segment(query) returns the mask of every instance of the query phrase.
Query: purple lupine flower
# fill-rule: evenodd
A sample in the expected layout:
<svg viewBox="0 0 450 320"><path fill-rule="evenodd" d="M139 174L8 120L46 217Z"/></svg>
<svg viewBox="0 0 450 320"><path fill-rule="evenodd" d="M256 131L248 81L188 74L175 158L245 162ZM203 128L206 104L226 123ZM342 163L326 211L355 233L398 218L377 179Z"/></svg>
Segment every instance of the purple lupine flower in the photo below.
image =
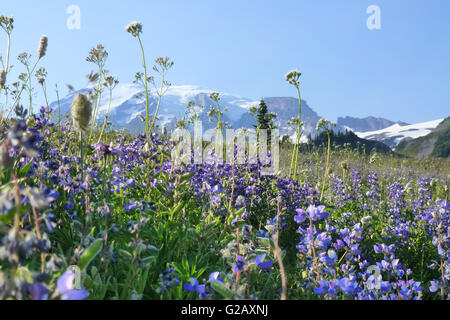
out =
<svg viewBox="0 0 450 320"><path fill-rule="evenodd" d="M264 254L260 255L258 255L255 260L255 262L257 266L260 270L267 271L269 271L272 267L272 261L270 260L265 261L265 259L266 255Z"/></svg>
<svg viewBox="0 0 450 320"><path fill-rule="evenodd" d="M236 262L233 267L234 272L241 271L245 270L244 269L245 264L245 260L242 256L238 255L236 258Z"/></svg>
<svg viewBox="0 0 450 320"><path fill-rule="evenodd" d="M47 287L42 284L38 283L34 283L30 285L29 285L28 289L30 293L32 300L47 300L48 295L49 291Z"/></svg>
<svg viewBox="0 0 450 320"><path fill-rule="evenodd" d="M187 291L192 292L197 291L199 295L199 298L203 298L207 297L205 285L199 285L199 283L197 279L191 277L190 280L190 285L189 283L185 283L184 285L184 289Z"/></svg>
<svg viewBox="0 0 450 320"><path fill-rule="evenodd" d="M209 279L211 282L214 281L218 281L223 283L224 282L223 278L220 277L220 272L218 271L216 272L214 272L210 274Z"/></svg>
<svg viewBox="0 0 450 320"><path fill-rule="evenodd" d="M83 289L79 290L73 289L74 283L75 274L73 271L69 270L57 279L57 288L60 295L63 300L84 300L88 296L88 292Z"/></svg>

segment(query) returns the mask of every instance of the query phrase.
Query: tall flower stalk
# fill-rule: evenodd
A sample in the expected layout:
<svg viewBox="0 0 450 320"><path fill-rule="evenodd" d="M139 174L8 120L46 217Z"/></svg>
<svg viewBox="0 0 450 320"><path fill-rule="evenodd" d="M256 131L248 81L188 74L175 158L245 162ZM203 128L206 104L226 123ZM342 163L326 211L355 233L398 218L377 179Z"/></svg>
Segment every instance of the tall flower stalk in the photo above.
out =
<svg viewBox="0 0 450 320"><path fill-rule="evenodd" d="M57 84L55 84L56 93L57 97L58 109L58 129L59 131L61 127L61 123L60 102L59 93Z"/></svg>
<svg viewBox="0 0 450 320"><path fill-rule="evenodd" d="M146 122L145 132L147 139L149 139L150 131L150 124L149 101L149 92L148 83L150 79L148 78L147 71L146 61L144 48L141 40L140 35L142 32L142 23L138 22L139 21L135 21L128 24L124 29L133 36L137 38L140 46L142 56L144 72L144 79L141 79L143 83L145 90L145 99L146 115L145 124ZM138 73L136 78L138 79L139 73Z"/></svg>
<svg viewBox="0 0 450 320"><path fill-rule="evenodd" d="M43 91L46 104L47 112L50 118L50 110L49 106L47 93L46 86L46 82L45 82L47 75L45 68L39 68L36 72L36 77L37 81L41 86Z"/></svg>
<svg viewBox="0 0 450 320"><path fill-rule="evenodd" d="M153 70L158 73L159 73L161 78L161 82L159 88L156 85L154 77L150 77L150 80L155 88L158 99L157 107L151 124L149 129L149 133L153 129L156 121L160 106L162 98L169 88L171 84L165 80L168 70L172 67L174 63L170 59L169 57L160 57L155 60L156 64L153 66Z"/></svg>
<svg viewBox="0 0 450 320"><path fill-rule="evenodd" d="M37 50L38 54L38 58L36 62L31 70L31 72L29 72L28 77L25 81L17 95L14 102L5 118L2 119L2 121L8 118L12 111L20 100L20 97L22 93L26 86L26 83L28 83L30 78L34 72L39 62L46 54L46 52L48 44L48 40L47 36L43 35L40 40L39 45Z"/></svg>
<svg viewBox="0 0 450 320"><path fill-rule="evenodd" d="M323 130L326 132L328 141L327 148L327 152L326 165L325 170L323 175L320 200L321 201L323 200L326 181L326 177L328 173L329 168L329 164L331 149L331 136L332 128L336 125L327 120L322 119L318 121L317 127L317 131Z"/></svg>
<svg viewBox="0 0 450 320"><path fill-rule="evenodd" d="M301 97L300 90L299 85L300 87L300 82L299 77L300 79L301 73L297 70L293 70L288 72L285 77L287 82L295 86L297 90L299 103L299 113L297 123L296 137L296 141L291 157L290 172L289 177L295 180L297 179L297 174L298 158L300 141L301 131Z"/></svg>
<svg viewBox="0 0 450 320"><path fill-rule="evenodd" d="M93 132L95 126L98 113L99 106L101 99L103 75L106 73L104 69L105 64L108 56L108 53L100 43L96 48L94 48L90 51L89 56L85 59L89 62L96 64L98 68L98 79L96 91L96 96L94 108L93 113L93 117L89 137L91 139Z"/></svg>
<svg viewBox="0 0 450 320"><path fill-rule="evenodd" d="M215 144L215 154L217 155L221 155L223 150L220 149L223 147L223 133L224 123L222 122L222 118L223 114L227 111L227 109L221 110L220 103L219 93L215 92L214 92L210 94L210 98L217 104L217 107L211 107L209 112L208 115L209 116L211 121L213 121L213 119L217 121L216 131Z"/></svg>
<svg viewBox="0 0 450 320"><path fill-rule="evenodd" d="M2 62L3 66L2 79L3 85L0 85L0 91L2 90L6 82L6 77L8 73L9 69L10 52L11 44L11 34L14 27L13 22L14 24L14 18L12 17L7 17L2 15L1 17L0 15L0 26L6 33L7 37L7 41L6 60L4 64L2 59ZM5 91L5 95L7 95L6 89Z"/></svg>
<svg viewBox="0 0 450 320"><path fill-rule="evenodd" d="M92 110L92 106L90 101L85 95L81 94L77 94L71 105L71 112L73 121L75 128L79 131L80 155L81 161L82 183L84 179L84 151L83 138L84 134L87 130L91 118Z"/></svg>
<svg viewBox="0 0 450 320"><path fill-rule="evenodd" d="M112 92L119 82L118 80L111 76L107 76L105 79L104 86L108 88L109 90L109 101L107 111L105 115L105 116L100 134L98 141L98 143L100 143L106 126L109 115L112 99Z"/></svg>
<svg viewBox="0 0 450 320"><path fill-rule="evenodd" d="M27 71L27 73L23 73L19 75L19 79L24 83L22 84L28 88L29 99L29 103L30 103L28 114L31 115L33 114L33 110L32 93L33 90L31 82L31 76L30 61L31 57L32 56L25 52L23 53L22 53L18 56L18 60L26 67Z"/></svg>

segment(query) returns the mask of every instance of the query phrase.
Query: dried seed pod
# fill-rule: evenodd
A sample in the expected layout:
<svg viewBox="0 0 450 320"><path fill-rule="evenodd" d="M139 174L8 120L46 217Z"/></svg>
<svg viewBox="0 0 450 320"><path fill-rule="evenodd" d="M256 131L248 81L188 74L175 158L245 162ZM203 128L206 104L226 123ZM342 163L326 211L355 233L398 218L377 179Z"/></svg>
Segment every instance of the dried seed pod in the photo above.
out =
<svg viewBox="0 0 450 320"><path fill-rule="evenodd" d="M3 89L5 87L6 81L6 75L7 75L5 70L1 69L3 70L0 70L0 89Z"/></svg>
<svg viewBox="0 0 450 320"><path fill-rule="evenodd" d="M90 120L92 111L92 106L90 101L85 95L81 94L77 94L75 98L72 103L71 109L72 119L73 117L73 122L76 128L82 131L86 131L89 125Z"/></svg>
<svg viewBox="0 0 450 320"><path fill-rule="evenodd" d="M37 52L38 52L38 59L40 59L45 56L48 44L48 39L46 35L43 35L40 40Z"/></svg>

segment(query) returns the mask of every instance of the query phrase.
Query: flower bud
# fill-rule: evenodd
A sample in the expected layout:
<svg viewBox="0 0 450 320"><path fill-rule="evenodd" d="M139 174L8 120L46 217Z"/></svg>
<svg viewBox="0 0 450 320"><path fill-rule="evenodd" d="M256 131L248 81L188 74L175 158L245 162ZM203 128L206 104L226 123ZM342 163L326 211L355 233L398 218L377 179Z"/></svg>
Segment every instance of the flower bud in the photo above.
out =
<svg viewBox="0 0 450 320"><path fill-rule="evenodd" d="M0 70L0 89L3 89L5 87L6 81L6 75L7 75L5 70L1 69L3 70Z"/></svg>
<svg viewBox="0 0 450 320"><path fill-rule="evenodd" d="M130 23L125 27L125 30L135 37L137 37L141 32L142 34L142 26L141 22L135 21Z"/></svg>
<svg viewBox="0 0 450 320"><path fill-rule="evenodd" d="M73 117L73 122L76 128L82 131L86 131L90 121L92 110L91 103L85 95L81 94L77 94L75 98L72 103L71 109L72 119Z"/></svg>

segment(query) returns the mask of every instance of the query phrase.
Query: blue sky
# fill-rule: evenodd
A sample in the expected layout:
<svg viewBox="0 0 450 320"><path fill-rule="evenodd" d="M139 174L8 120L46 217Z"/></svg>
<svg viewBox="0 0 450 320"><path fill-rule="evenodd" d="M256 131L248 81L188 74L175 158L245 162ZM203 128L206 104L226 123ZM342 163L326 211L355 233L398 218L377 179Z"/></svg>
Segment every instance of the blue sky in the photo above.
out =
<svg viewBox="0 0 450 320"><path fill-rule="evenodd" d="M446 0L319 0L189 0L161 0L93 1L77 0L9 1L3 0L0 13L15 16L15 28L12 41L12 55L17 73L22 67L15 59L20 52L29 51L36 57L36 48L41 34L49 36L48 54L41 63L49 73L47 81L50 101L55 99L54 84L58 83L62 95L68 93L64 84L69 83L79 89L87 84L86 74L95 67L84 60L90 49L101 42L109 53L107 69L123 83L131 82L142 65L137 41L124 31L124 26L137 19L143 23L143 40L149 64L157 56L169 56L176 62L169 75L169 81L174 84L191 84L254 99L272 96L296 96L296 90L284 81L284 73L297 67L302 73L302 97L320 115L335 121L338 116L350 115L360 117L371 115L414 123L443 118L450 114L450 1ZM369 5L378 5L381 10L381 30L369 30L366 26L367 15L366 10ZM65 26L69 15L65 11L69 5L77 5L81 11L81 29L71 31ZM4 55L6 44L5 34L0 33L0 52Z"/></svg>

